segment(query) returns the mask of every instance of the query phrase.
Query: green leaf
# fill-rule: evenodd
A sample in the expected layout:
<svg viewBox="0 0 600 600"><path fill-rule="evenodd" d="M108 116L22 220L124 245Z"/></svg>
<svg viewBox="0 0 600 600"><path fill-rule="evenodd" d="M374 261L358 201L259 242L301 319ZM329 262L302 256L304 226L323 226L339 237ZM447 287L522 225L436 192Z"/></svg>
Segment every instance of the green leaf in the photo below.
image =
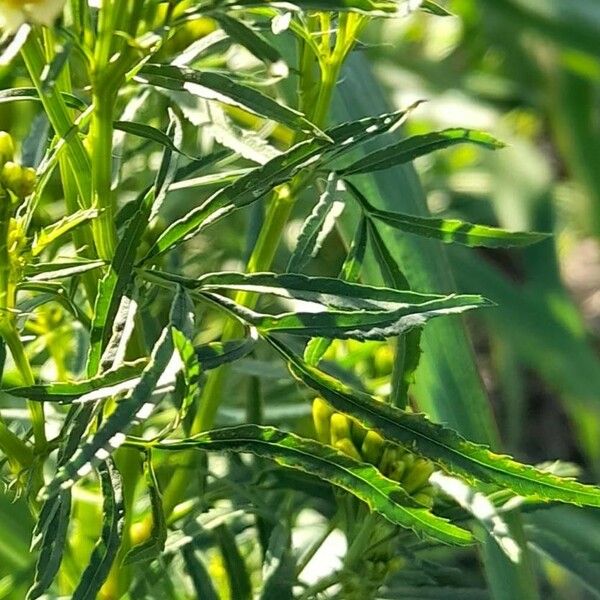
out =
<svg viewBox="0 0 600 600"><path fill-rule="evenodd" d="M479 589L471 587L462 587L446 585L437 585L433 586L429 585L422 586L398 585L392 585L389 590L390 598L399 598L415 600L490 600L490 595L487 590Z"/></svg>
<svg viewBox="0 0 600 600"><path fill-rule="evenodd" d="M275 65L280 62L284 68L284 77L287 73L287 68L279 51L262 35L250 26L242 21L224 13L215 13L214 17L226 33L234 40L243 46L257 58L268 65Z"/></svg>
<svg viewBox="0 0 600 600"><path fill-rule="evenodd" d="M473 482L479 481L492 483L501 488L507 488L520 495L534 497L544 501L555 501L579 505L600 507L600 488L580 483L570 479L557 477L551 474L517 462L506 456L494 454L485 447L466 440L453 430L430 421L422 414L409 413L378 401L368 394L354 390L332 377L305 363L285 347L282 343L271 338L267 338L270 344L287 360L292 373L296 378L315 391L337 410L354 417L367 427L375 429L385 437L405 446L434 461L443 469Z"/></svg>
<svg viewBox="0 0 600 600"><path fill-rule="evenodd" d="M138 314L139 295L139 291L134 282L131 282L123 294L119 303L113 322L111 335L102 354L100 362L100 372L116 370L122 366L125 360L128 343L133 333L135 326L136 315Z"/></svg>
<svg viewBox="0 0 600 600"><path fill-rule="evenodd" d="M180 356L183 366L182 372L179 376L182 380L183 395L180 407L178 411L177 417L172 426L174 430L185 418L189 410L194 404L198 397L201 389L200 382L200 378L202 371L201 365L198 359L198 355L189 338L182 332L177 329L173 329L172 334L175 347Z"/></svg>
<svg viewBox="0 0 600 600"><path fill-rule="evenodd" d="M348 166L338 170L341 177L345 177L351 175L376 171L411 162L416 158L427 155L434 151L460 144L468 143L478 145L490 149L497 149L505 146L489 134L479 131L461 128L454 128L415 136L377 150L357 160Z"/></svg>
<svg viewBox="0 0 600 600"><path fill-rule="evenodd" d="M42 263L30 264L25 267L26 282L42 282L73 277L103 267L106 263L102 260L92 260L79 258L75 260L59 260L47 263L47 262Z"/></svg>
<svg viewBox="0 0 600 600"><path fill-rule="evenodd" d="M20 314L18 319L25 319L29 314L32 309L50 302L55 302L59 304L87 329L90 327L90 321L87 315L81 307L70 297L67 289L61 284L57 282L40 282L24 280L16 287L20 291L32 291L36 292L36 296L18 301L17 308Z"/></svg>
<svg viewBox="0 0 600 600"><path fill-rule="evenodd" d="M212 224L236 210L258 201L277 186L290 180L304 169L310 167L314 170L320 163L350 150L363 142L389 130L401 122L413 107L408 109L385 114L372 118L367 118L343 124L328 130L327 134L333 143L321 138L314 138L298 143L290 149L244 175L231 184L219 190L199 206L190 211L187 215L175 222L162 233L145 256L144 261L155 258L195 235L207 226Z"/></svg>
<svg viewBox="0 0 600 600"><path fill-rule="evenodd" d="M71 510L71 496L70 491L64 491L56 498L45 503L39 516L39 523L44 523L44 529L41 533L41 543L38 558L36 562L34 580L32 585L27 594L27 600L33 600L42 596L52 583L60 567L67 537ZM40 536L40 531L36 529Z"/></svg>
<svg viewBox="0 0 600 600"><path fill-rule="evenodd" d="M287 523L280 522L275 525L272 531L264 558L262 578L262 588L258 598L262 600L294 600L293 589L295 581L295 571L296 567L291 545L291 533Z"/></svg>
<svg viewBox="0 0 600 600"><path fill-rule="evenodd" d="M154 197L148 221L152 221L157 215L167 195L170 186L175 180L177 173L178 160L179 156L168 146L164 148L161 161L154 184ZM169 108L169 125L166 134L167 137L173 141L172 146L176 147L181 146L183 139L183 126L181 121L176 112Z"/></svg>
<svg viewBox="0 0 600 600"><path fill-rule="evenodd" d="M59 221L49 226L45 227L36 233L32 245L31 252L34 257L38 255L47 247L62 236L68 233L82 224L90 221L97 217L99 213L97 209L83 209L68 215Z"/></svg>
<svg viewBox="0 0 600 600"><path fill-rule="evenodd" d="M203 600L221 600L215 590L212 578L202 560L198 555L192 544L184 545L181 551L185 564L185 568L192 581L193 586L197 596Z"/></svg>
<svg viewBox="0 0 600 600"><path fill-rule="evenodd" d="M181 403L176 418L156 436L161 439L176 429L185 418L190 408L199 396L200 388L201 366L195 349L192 343L194 332L194 306L187 292L179 286L176 292L181 299L179 303L179 314L172 317L173 321L178 323L178 327L172 327L171 331L174 347L180 358L182 367L176 376L175 394L172 401L181 398Z"/></svg>
<svg viewBox="0 0 600 600"><path fill-rule="evenodd" d="M40 77L40 81L42 85L42 91L46 93L55 85L56 81L61 74L68 61L71 51L73 48L73 40L66 40L62 46L56 46L54 55L51 61L46 66Z"/></svg>
<svg viewBox="0 0 600 600"><path fill-rule="evenodd" d="M248 337L238 340L234 340L223 342L212 342L196 347L196 354L202 369L205 371L216 368L221 365L231 363L243 358L252 352L258 337L256 330L251 328Z"/></svg>
<svg viewBox="0 0 600 600"><path fill-rule="evenodd" d="M37 90L34 88L22 87L24 88L13 88L0 90L0 104L15 101L30 101L41 102ZM82 111L86 110L88 107L86 103L77 97L68 93L62 92L61 96L67 107Z"/></svg>
<svg viewBox="0 0 600 600"><path fill-rule="evenodd" d="M589 509L576 509L566 506L557 506L544 511L538 510L526 516L524 528L530 547L537 553L553 562L558 566L571 574L585 589L591 597L600 598L600 573L597 568L600 563L600 545L596 536L589 533L598 529L600 522L597 511Z"/></svg>
<svg viewBox="0 0 600 600"><path fill-rule="evenodd" d="M157 214L170 186L177 174L177 160L169 148L165 147L153 189L141 193L135 201L135 208L115 251L109 270L100 282L94 308L94 316L90 333L90 346L87 363L87 373L90 377L96 375L100 366L104 349L109 339L111 326L117 317L122 298L126 290L130 288L134 263L141 239L150 222ZM173 137L175 145L180 145L183 133L181 123L175 112L169 110L170 121L166 136Z"/></svg>
<svg viewBox="0 0 600 600"><path fill-rule="evenodd" d="M277 1L269 3L270 6L279 7L286 10L341 12L354 12L374 17L379 16L396 17L405 15L420 8L422 4L426 4L428 0L318 0L294 0L291 2ZM218 3L220 10L228 7L238 9L242 7L248 8L255 7L263 8L265 3L258 0L228 0ZM191 10L190 15L195 14Z"/></svg>
<svg viewBox="0 0 600 600"><path fill-rule="evenodd" d="M388 248L371 219L366 219L367 224L369 239L373 254L383 280L387 286L397 290L406 289L410 289L409 283L391 254Z"/></svg>
<svg viewBox="0 0 600 600"><path fill-rule="evenodd" d="M350 310L392 310L413 305L419 305L439 300L446 300L450 297L436 294L424 294L407 290L397 290L389 288L370 286L328 277L311 277L300 274L251 273L225 272L209 273L196 279L187 278L163 271L153 270L140 271L140 275L148 280L172 286L180 285L186 289L196 293L218 292L231 290L273 295L321 304L326 307ZM467 302L482 303L479 296L460 296L454 295L453 298L463 299Z"/></svg>
<svg viewBox="0 0 600 600"><path fill-rule="evenodd" d="M216 533L219 546L223 559L225 570L231 592L231 597L241 600L250 600L252 597L252 586L249 573L244 560L237 545L236 539L225 523L216 528Z"/></svg>
<svg viewBox="0 0 600 600"><path fill-rule="evenodd" d="M125 441L125 433L137 422L146 420L152 413L160 398L155 397L154 392L160 390L161 385L172 383L181 367L181 361L178 354L174 350L171 327L181 327L180 318L185 300L181 294L177 294L172 304L170 322L163 330L152 351L150 358L135 386L125 399L117 404L115 410L111 413L65 465L60 467L52 481L45 487L44 496L51 497L61 489L68 489L79 479L89 473L92 468L107 457Z"/></svg>
<svg viewBox="0 0 600 600"><path fill-rule="evenodd" d="M295 248L287 265L286 272L295 273L301 272L311 259L315 257L320 249L325 237L335 222L336 215L336 201L338 180L335 174L331 173L328 177L326 185L311 213L306 219L298 236Z"/></svg>
<svg viewBox="0 0 600 600"><path fill-rule="evenodd" d="M220 73L205 71L199 71L186 67L162 64L146 64L137 74L136 81L177 91L184 91L208 100L213 100L243 109L257 115L262 116L288 126L292 129L323 136L322 132L299 112L281 104L251 87L242 84Z"/></svg>
<svg viewBox="0 0 600 600"><path fill-rule="evenodd" d="M429 13L438 16L453 16L450 12L442 6L437 3L430 0L424 0L421 5L421 11Z"/></svg>
<svg viewBox="0 0 600 600"><path fill-rule="evenodd" d="M2 378L6 361L6 356L7 354L6 349L6 345L3 337L0 337L0 381L2 381Z"/></svg>
<svg viewBox="0 0 600 600"><path fill-rule="evenodd" d="M148 539L130 549L123 560L123 564L125 565L152 560L161 554L164 548L167 537L167 526L163 509L162 498L152 463L151 453L148 451L144 465L144 472L146 484L150 498L152 521L152 528L150 536Z"/></svg>
<svg viewBox="0 0 600 600"><path fill-rule="evenodd" d="M102 533L93 551L88 565L82 575L77 586L72 595L73 600L95 600L100 589L107 577L113 562L116 557L121 541L125 517L125 505L123 499L122 481L119 473L111 459L107 458L104 462L100 463L97 467L101 482L104 500L102 509L103 519Z"/></svg>
<svg viewBox="0 0 600 600"><path fill-rule="evenodd" d="M171 137L157 128L147 124L131 121L115 121L113 125L115 129L159 144L173 152L180 154L192 160L196 160L196 158L184 152L180 146L176 145Z"/></svg>
<svg viewBox="0 0 600 600"><path fill-rule="evenodd" d="M59 382L7 389L3 391L14 396L41 402L55 402L63 404L72 403L75 399L81 403L91 402L109 397L123 391L133 388L148 361L145 357L132 363L125 363L114 369L107 371L96 377L74 382Z"/></svg>
<svg viewBox="0 0 600 600"><path fill-rule="evenodd" d="M353 283L358 281L362 269L367 243L367 221L363 218L359 223L353 240L345 260L340 271L339 279ZM304 353L304 358L308 364L315 366L319 363L321 359L331 344L332 340L327 338L313 338L307 344Z"/></svg>
<svg viewBox="0 0 600 600"><path fill-rule="evenodd" d="M235 303L228 298L212 293L201 293L201 297L225 310L243 322L253 325L263 334L284 333L306 337L320 336L338 339L381 340L398 335L415 327L419 327L429 320L443 315L458 314L478 307L489 306L489 302L478 296L461 296L455 295L418 304L407 305L396 309L369 311L363 309L350 311L346 309L331 309L318 312L306 312L298 311L273 315L262 314Z"/></svg>
<svg viewBox="0 0 600 600"><path fill-rule="evenodd" d="M379 220L394 228L404 232L435 239L448 243L459 243L470 247L481 246L490 248L520 246L526 246L547 239L551 234L535 232L512 232L499 228L483 225L473 224L455 219L443 219L431 217L422 217L381 210L372 206L363 194L359 191L357 187L346 181L349 191L358 200L369 217Z"/></svg>
<svg viewBox="0 0 600 600"><path fill-rule="evenodd" d="M428 482L437 487L471 515L487 531L491 538L495 540L502 552L514 563L518 563L522 551L518 543L512 536L508 526L499 513L491 500L484 494L472 488L462 480L445 475L440 472L434 472Z"/></svg>
<svg viewBox="0 0 600 600"><path fill-rule="evenodd" d="M154 189L139 196L136 202L136 209L128 223L122 237L117 246L114 257L107 272L100 282L94 308L94 314L90 336L90 347L87 362L87 374L91 377L97 374L101 361L102 354L110 336L112 324L116 317L122 297L129 285L137 251L143 234L147 227L155 197Z"/></svg>
<svg viewBox="0 0 600 600"><path fill-rule="evenodd" d="M470 533L450 523L419 506L397 483L386 478L372 465L359 462L329 446L269 427L253 425L243 425L203 433L185 440L171 440L156 444L157 448L175 450L191 448L220 451L247 452L273 460L283 466L293 468L318 477L354 495L393 523L448 544L466 545L472 541Z"/></svg>
<svg viewBox="0 0 600 600"><path fill-rule="evenodd" d="M499 437L492 410L476 364L473 349L463 322L459 319L437 319L423 329L422 343L423 353L411 392L417 406L426 411L433 420L446 424L472 440L498 447ZM377 223L378 228L391 254L398 262L411 287L424 292L449 293L456 291L453 270L449 268L447 249L435 240L405 234ZM382 209L423 216L429 215L425 196L414 168L409 164L361 176L360 185L375 206ZM342 81L338 88L332 113L340 121L389 109L385 97L365 58L355 53L347 63ZM500 552L496 552L496 543L490 539L485 544L491 551L483 553L486 576L493 594L499 597L506 593L506 585L496 585L497 582L510 582L511 594L526 598L537 598L536 583L525 551L521 563L515 566ZM349 203L341 223L346 232L353 231L362 213ZM368 283L378 283L376 266L368 261L363 275ZM499 3L492 1L486 4L491 12ZM461 263L458 272L468 271Z"/></svg>
<svg viewBox="0 0 600 600"><path fill-rule="evenodd" d="M413 380L420 361L421 353L420 345L422 329L417 327L398 338L395 349L390 394L389 399L391 404L403 409L408 403L408 389ZM372 221L367 219L369 235L374 257L386 285L395 289L402 289L410 287L407 280Z"/></svg>
<svg viewBox="0 0 600 600"><path fill-rule="evenodd" d="M489 13L508 22L512 32L518 35L524 31L532 31L553 43L564 51L575 49L595 57L600 57L600 49L597 42L600 31L600 11L596 0L580 0L575 3L565 3L560 0L546 0L534 2L527 0L484 0L484 10Z"/></svg>

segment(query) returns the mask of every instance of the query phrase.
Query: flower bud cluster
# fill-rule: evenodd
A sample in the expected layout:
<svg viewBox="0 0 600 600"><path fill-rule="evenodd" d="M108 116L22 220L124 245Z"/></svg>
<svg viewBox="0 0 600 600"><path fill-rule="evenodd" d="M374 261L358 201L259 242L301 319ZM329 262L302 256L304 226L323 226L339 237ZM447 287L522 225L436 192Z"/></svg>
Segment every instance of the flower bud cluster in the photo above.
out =
<svg viewBox="0 0 600 600"><path fill-rule="evenodd" d="M347 600L362 600L375 597L378 590L387 577L395 574L406 566L407 560L401 556L394 556L390 558L381 557L363 560L361 564L356 566L356 570L351 572L345 572L342 582L343 592L343 597Z"/></svg>
<svg viewBox="0 0 600 600"><path fill-rule="evenodd" d="M0 131L0 186L4 192L11 192L18 199L22 199L30 195L34 190L37 178L35 169L28 167L24 167L14 161L14 146L12 138L7 132Z"/></svg>
<svg viewBox="0 0 600 600"><path fill-rule="evenodd" d="M354 420L339 412L335 412L327 402L320 398L313 400L312 413L317 436L319 440L358 460L373 465L385 476L397 482L418 502L428 507L434 506L435 488L428 483L429 478L435 469L432 462L386 440L375 431L367 429Z"/></svg>

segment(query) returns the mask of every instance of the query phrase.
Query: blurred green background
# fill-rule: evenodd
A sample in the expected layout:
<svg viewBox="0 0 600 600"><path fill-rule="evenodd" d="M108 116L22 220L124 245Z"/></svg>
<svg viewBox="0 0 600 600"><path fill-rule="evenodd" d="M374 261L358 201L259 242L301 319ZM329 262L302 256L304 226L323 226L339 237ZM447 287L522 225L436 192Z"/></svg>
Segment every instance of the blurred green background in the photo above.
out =
<svg viewBox="0 0 600 600"><path fill-rule="evenodd" d="M471 252L449 247L453 273L461 290L478 290L500 305L471 323L481 372L492 399L507 449L532 462L550 455L567 460L585 461L592 479L600 476L600 363L598 349L600 314L600 3L594 0L567 2L548 0L454 0L445 4L454 16L434 19L419 12L407 19L377 22L364 38L364 48L393 105L404 106L418 98L429 100L410 119L407 130L416 133L439 127L464 126L491 131L508 145L502 151L490 154L473 147L463 147L420 160L417 165L431 213L518 229L554 232L554 239L519 252Z"/></svg>

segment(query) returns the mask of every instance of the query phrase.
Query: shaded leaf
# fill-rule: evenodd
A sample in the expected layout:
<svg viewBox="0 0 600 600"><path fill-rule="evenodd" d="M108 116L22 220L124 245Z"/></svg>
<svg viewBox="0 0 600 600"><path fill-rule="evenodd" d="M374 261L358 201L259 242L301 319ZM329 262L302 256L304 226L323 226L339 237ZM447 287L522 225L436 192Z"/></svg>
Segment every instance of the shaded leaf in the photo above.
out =
<svg viewBox="0 0 600 600"><path fill-rule="evenodd" d="M153 392L166 382L174 382L175 374L181 369L181 361L178 354L174 350L171 327L180 325L177 318L181 313L181 304L185 301L178 293L173 302L170 322L163 330L153 349L149 360L135 386L126 398L117 404L115 409L103 422L95 433L89 437L66 464L58 469L56 475L46 487L44 493L45 497L51 497L61 489L67 489L79 479L88 474L93 467L105 459L125 441L125 434L135 423L146 420L152 413L158 401Z"/></svg>
<svg viewBox="0 0 600 600"><path fill-rule="evenodd" d="M249 573L244 560L237 545L236 538L225 523L216 528L216 533L219 546L223 559L226 574L231 592L231 597L241 600L250 600L252 596L252 586Z"/></svg>
<svg viewBox="0 0 600 600"><path fill-rule="evenodd" d="M287 266L286 271L292 273L301 272L310 260L316 256L323 242L323 238L331 229L335 222L335 218L340 215L335 211L338 205L335 201L338 184L338 180L335 174L331 173L328 177L325 188L313 210L305 221L297 238L296 245Z"/></svg>
<svg viewBox="0 0 600 600"><path fill-rule="evenodd" d="M363 218L359 223L355 235L348 253L340 271L339 278L352 283L358 281L362 269L367 243L367 221ZM309 364L316 366L319 362L331 344L332 340L327 338L313 338L307 344L304 353L304 359Z"/></svg>
<svg viewBox="0 0 600 600"><path fill-rule="evenodd" d="M148 539L130 549L123 560L124 565L152 560L161 554L164 548L167 537L167 526L163 509L162 498L154 470L152 464L151 454L148 451L144 465L144 472L146 484L150 498L151 511L152 517L152 527L150 535Z"/></svg>
<svg viewBox="0 0 600 600"><path fill-rule="evenodd" d="M95 600L100 589L107 577L120 545L125 517L125 507L124 503L121 476L110 458L102 462L97 467L101 482L104 500L102 509L103 519L102 533L93 551L88 565L82 575L77 586L72 595L73 600Z"/></svg>
<svg viewBox="0 0 600 600"><path fill-rule="evenodd" d="M254 114L268 118L288 126L294 129L322 136L322 132L299 112L283 105L253 88L237 82L230 78L219 73L206 71L198 71L190 68L173 65L157 64L147 64L137 73L136 80L143 83L178 91L186 91L207 100L214 100L249 111Z"/></svg>

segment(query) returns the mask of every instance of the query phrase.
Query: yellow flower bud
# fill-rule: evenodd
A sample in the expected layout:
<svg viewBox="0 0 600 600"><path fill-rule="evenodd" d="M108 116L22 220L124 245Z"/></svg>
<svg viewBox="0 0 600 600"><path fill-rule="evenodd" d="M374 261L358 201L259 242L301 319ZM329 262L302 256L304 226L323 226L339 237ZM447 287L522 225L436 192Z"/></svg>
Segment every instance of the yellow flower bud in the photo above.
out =
<svg viewBox="0 0 600 600"><path fill-rule="evenodd" d="M400 456L400 452L398 448L392 445L387 445L384 450L383 454L379 462L378 468L381 473L387 476L394 469L395 465L398 461Z"/></svg>
<svg viewBox="0 0 600 600"><path fill-rule="evenodd" d="M351 429L352 437L353 441L357 448L360 448L363 442L368 430L364 427L358 422L352 419L351 424Z"/></svg>
<svg viewBox="0 0 600 600"><path fill-rule="evenodd" d="M346 439L351 442L350 422L346 416L340 413L334 413L330 419L331 441L334 444L340 440Z"/></svg>
<svg viewBox="0 0 600 600"><path fill-rule="evenodd" d="M413 495L414 500L428 508L432 508L434 503L435 490L430 486L425 486L419 491Z"/></svg>
<svg viewBox="0 0 600 600"><path fill-rule="evenodd" d="M359 461L363 462L362 458L358 451L350 439L346 438L337 440L334 444L334 447L338 450L351 457Z"/></svg>
<svg viewBox="0 0 600 600"><path fill-rule="evenodd" d="M376 372L378 376L386 375L391 373L393 367L394 353L392 349L389 345L384 345L377 349L374 354L374 364Z"/></svg>
<svg viewBox="0 0 600 600"><path fill-rule="evenodd" d="M398 459L404 463L407 471L411 469L412 469L413 466L415 462L415 455L409 452L408 452L404 454Z"/></svg>
<svg viewBox="0 0 600 600"><path fill-rule="evenodd" d="M331 444L330 423L330 419L334 411L329 404L320 398L315 398L312 407L312 412L313 420L318 440L322 443L327 444Z"/></svg>
<svg viewBox="0 0 600 600"><path fill-rule="evenodd" d="M14 191L14 189L19 187L21 179L21 173L22 169L21 166L12 161L7 161L3 166L0 172L0 183L7 189Z"/></svg>
<svg viewBox="0 0 600 600"><path fill-rule="evenodd" d="M410 471L403 480L403 486L408 493L411 493L417 490L426 484L434 470L434 466L429 460L422 458L418 458Z"/></svg>
<svg viewBox="0 0 600 600"><path fill-rule="evenodd" d="M382 457L385 446L385 439L375 431L368 431L362 443L361 452L366 461L374 465L378 465Z"/></svg>
<svg viewBox="0 0 600 600"><path fill-rule="evenodd" d="M398 461L392 468L389 473L388 477L393 480L398 482L402 481L402 479L406 471L406 465L403 461Z"/></svg>
<svg viewBox="0 0 600 600"><path fill-rule="evenodd" d="M404 557L396 556L389 561L388 566L390 573L394 573L404 568L408 562Z"/></svg>
<svg viewBox="0 0 600 600"><path fill-rule="evenodd" d="M13 192L17 197L24 198L32 193L34 189L36 181L36 173L34 169L30 168L25 168L11 161L7 161L3 166L0 175L0 183L7 189Z"/></svg>
<svg viewBox="0 0 600 600"><path fill-rule="evenodd" d="M14 156L14 146L12 138L10 134L4 131L0 131L0 168L7 162L12 160Z"/></svg>
<svg viewBox="0 0 600 600"><path fill-rule="evenodd" d="M22 171L21 189L22 193L22 197L26 197L33 193L37 180L37 175L36 170L30 167L25 167Z"/></svg>

